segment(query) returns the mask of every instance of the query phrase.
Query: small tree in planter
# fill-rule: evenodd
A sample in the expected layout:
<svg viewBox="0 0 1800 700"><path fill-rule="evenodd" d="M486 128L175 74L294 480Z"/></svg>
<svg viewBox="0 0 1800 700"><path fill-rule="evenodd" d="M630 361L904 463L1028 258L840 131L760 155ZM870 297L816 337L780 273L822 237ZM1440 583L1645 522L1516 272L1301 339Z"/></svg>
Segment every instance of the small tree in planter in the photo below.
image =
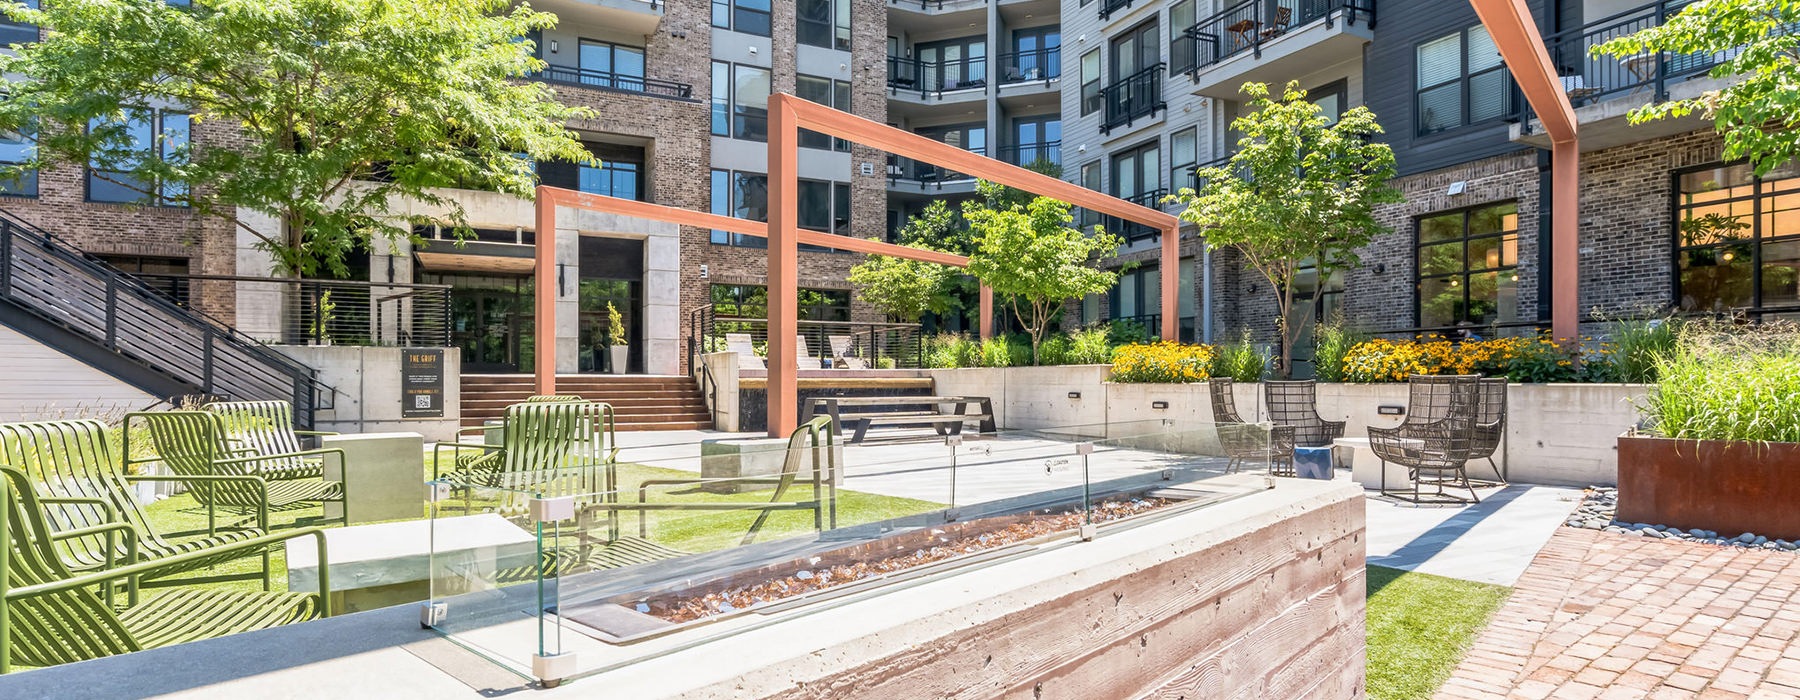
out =
<svg viewBox="0 0 1800 700"><path fill-rule="evenodd" d="M1373 137L1383 132L1372 112L1361 106L1343 113L1335 123L1292 82L1277 100L1263 83L1246 83L1241 90L1251 98L1255 112L1237 119L1232 128L1244 135L1228 167L1203 169L1197 173L1202 189L1183 188L1170 199L1186 206L1179 218L1203 227L1205 244L1211 248L1234 247L1270 283L1277 301L1277 324L1281 342L1278 373L1291 377L1292 351L1313 312L1309 305L1294 315L1295 280L1303 267L1314 266L1318 280L1328 279L1331 272L1360 265L1356 251L1387 230L1373 218L1374 205L1402 201L1399 193L1385 184L1395 176L1393 152Z"/></svg>
<svg viewBox="0 0 1800 700"><path fill-rule="evenodd" d="M628 334L621 314L610 300L607 304L608 336L612 374L625 374L628 357Z"/></svg>
<svg viewBox="0 0 1800 700"><path fill-rule="evenodd" d="M1034 364L1047 329L1059 316L1066 301L1108 291L1118 279L1116 273L1095 268L1092 261L1113 255L1121 243L1118 238L1098 229L1090 236L1069 225L1073 220L1067 203L1046 197L1037 197L1025 206L1013 205L1003 208L969 208L964 214L975 234L976 247L969 257L968 270L1008 305L1030 337Z"/></svg>

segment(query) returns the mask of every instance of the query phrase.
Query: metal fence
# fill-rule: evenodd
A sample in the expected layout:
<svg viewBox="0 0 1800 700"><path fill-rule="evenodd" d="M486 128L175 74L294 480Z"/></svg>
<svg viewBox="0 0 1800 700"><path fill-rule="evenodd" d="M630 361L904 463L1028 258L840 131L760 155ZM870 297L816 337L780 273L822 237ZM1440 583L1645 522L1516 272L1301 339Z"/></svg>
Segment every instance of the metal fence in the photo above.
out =
<svg viewBox="0 0 1800 700"><path fill-rule="evenodd" d="M806 368L850 367L859 364L871 369L894 368L917 368L922 366L924 334L919 324L876 322L803 320L797 322L797 334L804 345L801 355L816 358ZM768 338L768 319L717 315L709 304L690 315L690 366L694 366L696 354L739 350L731 341L748 338L754 353L765 357ZM851 361L837 362L838 357L849 357Z"/></svg>
<svg viewBox="0 0 1800 700"><path fill-rule="evenodd" d="M233 276L187 275L137 275L150 287L166 294L198 282L226 285L237 302L237 327L255 337L284 344L310 345L450 347L451 311L450 286L441 285ZM185 295L174 295L169 300L185 305Z"/></svg>
<svg viewBox="0 0 1800 700"><path fill-rule="evenodd" d="M1209 66L1245 51L1260 56L1263 45L1279 38L1293 30L1322 19L1329 24L1340 20L1349 26L1361 22L1374 27L1375 0L1244 0L1200 21L1188 28L1171 44L1172 62L1175 72L1188 72Z"/></svg>

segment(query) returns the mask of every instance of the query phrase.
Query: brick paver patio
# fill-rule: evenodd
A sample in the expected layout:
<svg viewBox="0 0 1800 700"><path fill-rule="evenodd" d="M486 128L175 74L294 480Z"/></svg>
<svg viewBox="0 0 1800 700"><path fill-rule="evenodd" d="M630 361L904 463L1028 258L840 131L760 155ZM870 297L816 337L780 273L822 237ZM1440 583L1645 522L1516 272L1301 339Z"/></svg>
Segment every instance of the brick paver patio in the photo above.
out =
<svg viewBox="0 0 1800 700"><path fill-rule="evenodd" d="M1520 578L1513 593L1437 696L1450 699L1525 698L1535 699L1630 698L1800 698L1800 558L1789 552L1721 547L1561 527Z"/></svg>

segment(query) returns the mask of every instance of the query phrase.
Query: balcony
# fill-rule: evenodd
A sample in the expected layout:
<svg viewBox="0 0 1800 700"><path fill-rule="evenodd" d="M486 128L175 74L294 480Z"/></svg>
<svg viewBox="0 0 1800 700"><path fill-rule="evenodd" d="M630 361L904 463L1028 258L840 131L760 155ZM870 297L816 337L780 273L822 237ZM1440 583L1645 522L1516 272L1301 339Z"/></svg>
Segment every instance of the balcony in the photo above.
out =
<svg viewBox="0 0 1800 700"><path fill-rule="evenodd" d="M565 20L564 25L571 22L605 27L633 35L648 35L655 34L663 17L666 3L662 0L539 0L532 3L534 9L554 13Z"/></svg>
<svg viewBox="0 0 1800 700"><path fill-rule="evenodd" d="M1047 47L1033 50L1002 54L998 57L1001 74L999 79L1000 85L1009 85L1034 82L1049 82L1060 78L1060 47Z"/></svg>
<svg viewBox="0 0 1800 700"><path fill-rule="evenodd" d="M1119 12L1130 8L1135 0L1101 0L1098 17L1104 21L1110 19L1112 15Z"/></svg>
<svg viewBox="0 0 1800 700"><path fill-rule="evenodd" d="M1023 167L1039 161L1046 161L1050 163L1060 165L1061 161L1060 151L1061 141L1053 141L1005 145L999 148L997 158L1005 162Z"/></svg>
<svg viewBox="0 0 1800 700"><path fill-rule="evenodd" d="M974 193L976 181L974 177L931 164L897 156L890 155L887 164L888 186L889 192L926 195L946 195ZM985 155L985 148L968 149L973 153Z"/></svg>
<svg viewBox="0 0 1800 700"><path fill-rule="evenodd" d="M1318 67L1360 58L1363 45L1372 40L1375 17L1375 0L1245 0L1186 29L1182 36L1171 42L1172 72L1185 72L1191 76L1197 94L1223 99L1236 99L1243 82L1279 83L1289 77L1308 72Z"/></svg>
<svg viewBox="0 0 1800 700"><path fill-rule="evenodd" d="M1656 26L1691 4L1692 0L1651 2L1545 38L1546 48L1574 108L1581 131L1581 150L1588 151L1688 132L1711 124L1698 115L1660 120L1636 125L1629 124L1625 115L1633 109L1653 102L1689 98L1730 84L1731 80L1709 78L1708 71L1737 54L1738 50L1697 54L1646 53L1620 58L1591 55L1590 50L1597 45ZM1549 138L1536 127L1527 105L1521 119L1511 127L1513 140L1546 148Z"/></svg>
<svg viewBox="0 0 1800 700"><path fill-rule="evenodd" d="M1157 238L1162 233L1159 229L1143 224L1112 216L1105 216L1102 220L1102 225L1106 231L1120 237L1129 245L1143 240ZM1172 193L1165 189L1159 189L1131 196L1120 196L1127 201L1153 209L1163 210L1162 199Z"/></svg>
<svg viewBox="0 0 1800 700"><path fill-rule="evenodd" d="M1167 108L1162 93L1164 63L1158 63L1116 81L1101 90L1100 96L1103 108L1102 134L1110 134L1113 129L1123 126L1129 126L1135 121L1151 118L1159 111Z"/></svg>
<svg viewBox="0 0 1800 700"><path fill-rule="evenodd" d="M531 75L532 79L554 84L576 86L616 92L640 94L671 99L692 100L692 90L690 85L663 80L562 66L549 65L542 71Z"/></svg>

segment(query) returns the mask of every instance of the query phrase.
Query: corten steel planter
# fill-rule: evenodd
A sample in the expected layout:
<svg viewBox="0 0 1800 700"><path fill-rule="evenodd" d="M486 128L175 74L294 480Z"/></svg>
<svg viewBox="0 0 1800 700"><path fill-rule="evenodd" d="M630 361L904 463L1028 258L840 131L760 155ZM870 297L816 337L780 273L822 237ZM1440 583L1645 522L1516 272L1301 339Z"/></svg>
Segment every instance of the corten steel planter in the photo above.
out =
<svg viewBox="0 0 1800 700"><path fill-rule="evenodd" d="M1616 518L1620 521L1712 530L1727 538L1745 531L1783 540L1800 538L1800 461L1800 443L1688 440L1626 435L1618 437L1619 483Z"/></svg>

